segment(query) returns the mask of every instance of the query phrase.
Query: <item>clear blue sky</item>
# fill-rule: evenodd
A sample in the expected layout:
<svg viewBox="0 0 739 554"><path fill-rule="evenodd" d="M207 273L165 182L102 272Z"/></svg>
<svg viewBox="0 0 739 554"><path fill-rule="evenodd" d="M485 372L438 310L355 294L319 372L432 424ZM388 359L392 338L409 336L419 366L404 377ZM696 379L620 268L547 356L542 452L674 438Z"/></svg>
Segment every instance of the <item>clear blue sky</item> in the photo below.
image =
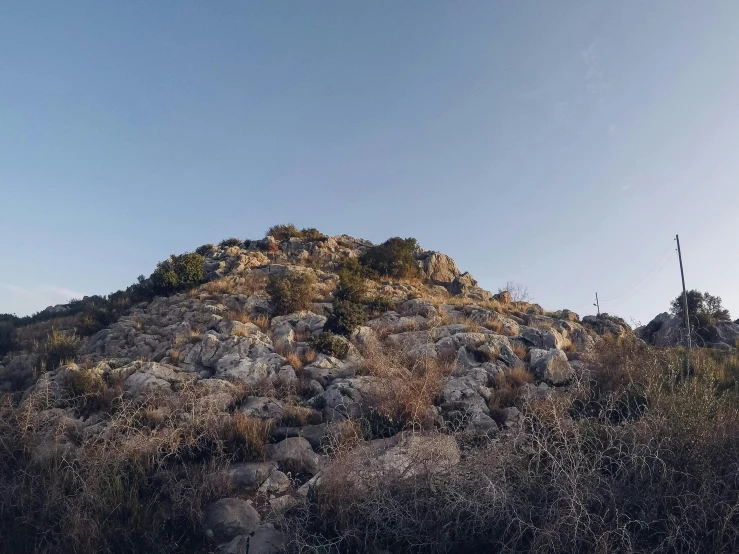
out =
<svg viewBox="0 0 739 554"><path fill-rule="evenodd" d="M151 272L161 258L229 237L258 238L272 224L284 222L381 241L390 236L415 236L425 248L444 251L492 291L511 279L523 283L545 308L592 312L593 292L600 291L606 311L645 322L664 309L681 288L677 260L673 257L654 279L639 283L681 233L688 286L721 295L734 317L739 317L737 234L739 203L739 2L677 1L515 1L242 1L3 2L0 15L0 311L26 314L77 295L112 292Z"/></svg>

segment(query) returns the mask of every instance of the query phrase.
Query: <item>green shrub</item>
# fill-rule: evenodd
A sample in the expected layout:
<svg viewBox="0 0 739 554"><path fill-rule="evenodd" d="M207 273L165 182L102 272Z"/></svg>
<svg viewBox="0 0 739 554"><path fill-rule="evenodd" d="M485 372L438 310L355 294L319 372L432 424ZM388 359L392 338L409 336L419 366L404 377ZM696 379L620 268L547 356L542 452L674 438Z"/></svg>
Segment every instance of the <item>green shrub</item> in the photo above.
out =
<svg viewBox="0 0 739 554"><path fill-rule="evenodd" d="M366 316L363 304L354 302L348 300L334 299L332 306L331 312L327 319L324 329L337 334L348 336L358 327L363 325L366 321Z"/></svg>
<svg viewBox="0 0 739 554"><path fill-rule="evenodd" d="M321 353L341 359L347 358L348 350L348 344L343 340L330 332L324 332L316 337L313 337L308 341L311 348Z"/></svg>
<svg viewBox="0 0 739 554"><path fill-rule="evenodd" d="M283 276L270 276L266 288L267 292L270 296L273 312L277 315L283 315L294 312L304 310L309 310L312 306L312 288L315 282L314 274L306 272L291 271Z"/></svg>
<svg viewBox="0 0 739 554"><path fill-rule="evenodd" d="M270 227L266 234L268 236L272 236L276 240L282 242L294 237L300 237L300 231L292 224L283 224L281 225L277 225Z"/></svg>
<svg viewBox="0 0 739 554"><path fill-rule="evenodd" d="M306 241L322 241L326 239L326 236L315 228L305 228L300 231L300 238Z"/></svg>
<svg viewBox="0 0 739 554"><path fill-rule="evenodd" d="M239 239L235 238L230 238L223 240L219 245L222 247L226 247L241 246L243 245L243 241Z"/></svg>
<svg viewBox="0 0 739 554"><path fill-rule="evenodd" d="M204 281L204 258L200 254L194 253L184 253L186 254L172 256L167 260L158 264L157 268L151 277L153 289L157 294L167 295L182 290L194 287L200 284Z"/></svg>
<svg viewBox="0 0 739 554"><path fill-rule="evenodd" d="M299 230L292 224L285 224L281 225L276 225L270 228L267 232L267 236L271 236L279 242L286 241L292 238L298 238L307 241L315 241L324 240L326 236L314 228L306 228Z"/></svg>
<svg viewBox="0 0 739 554"><path fill-rule="evenodd" d="M359 260L362 265L374 271L381 276L399 278L411 278L419 275L419 270L414 257L414 252L419 248L416 239L412 238L402 239L398 237L393 237L379 245L370 248L361 255Z"/></svg>
<svg viewBox="0 0 739 554"><path fill-rule="evenodd" d="M214 246L213 244L208 243L198 247L195 251L196 253L202 256L204 256L211 251Z"/></svg>
<svg viewBox="0 0 739 554"><path fill-rule="evenodd" d="M366 322L366 316L363 303L366 287L361 272L361 268L355 259L351 259L339 270L339 284L334 294L331 313L328 318L324 328L329 331L342 335L348 336L352 331Z"/></svg>
<svg viewBox="0 0 739 554"><path fill-rule="evenodd" d="M380 315L388 311L396 310L396 302L392 298L385 296L377 296L367 301L366 305L370 313L374 315Z"/></svg>

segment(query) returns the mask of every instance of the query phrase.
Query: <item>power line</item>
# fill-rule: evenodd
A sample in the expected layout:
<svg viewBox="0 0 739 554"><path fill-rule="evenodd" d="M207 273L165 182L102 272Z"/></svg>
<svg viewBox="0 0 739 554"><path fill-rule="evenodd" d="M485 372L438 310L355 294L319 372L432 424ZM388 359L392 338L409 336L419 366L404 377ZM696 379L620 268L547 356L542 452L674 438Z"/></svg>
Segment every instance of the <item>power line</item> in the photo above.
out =
<svg viewBox="0 0 739 554"><path fill-rule="evenodd" d="M668 247L657 260L647 273L638 281L633 285L618 295L607 299L601 300L601 303L609 303L620 300L623 296L628 295L631 291L635 289L640 285L648 278L652 272L663 260L665 255L671 250L673 250L673 256L675 252L673 244L673 240Z"/></svg>
<svg viewBox="0 0 739 554"><path fill-rule="evenodd" d="M609 306L610 307L618 306L627 302L645 290L648 286L661 271L666 267L667 263L673 259L677 251L674 251L670 257L666 259L662 265L659 269L640 289L626 299L614 303L610 303Z"/></svg>

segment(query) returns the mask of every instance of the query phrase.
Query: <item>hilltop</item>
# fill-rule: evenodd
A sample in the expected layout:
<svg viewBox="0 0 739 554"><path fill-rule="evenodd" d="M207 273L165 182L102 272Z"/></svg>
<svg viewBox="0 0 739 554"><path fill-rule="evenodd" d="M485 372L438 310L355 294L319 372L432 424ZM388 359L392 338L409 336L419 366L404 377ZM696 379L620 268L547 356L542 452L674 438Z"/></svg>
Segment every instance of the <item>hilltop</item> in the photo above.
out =
<svg viewBox="0 0 739 554"><path fill-rule="evenodd" d="M721 428L708 438L703 427L720 415L725 422L735 416L724 392L734 386L733 376L704 385L733 361L709 356L691 359L693 380L675 377L687 360L682 350L655 349L640 340L623 320L606 314L582 317L566 309L554 312L512 296L511 290L485 291L446 254L421 249L414 239L393 238L379 245L346 235L326 236L315 230L276 225L260 240L231 239L168 259L125 291L53 307L28 318L6 318L5 356L0 361L0 388L3 392L0 467L0 526L8 552L101 551L264 553L287 550L338 552L614 551L630 547L634 551L686 551L709 540L720 549L734 545L738 534L693 521L692 514L709 506L719 522L734 518L723 499L739 486L720 482L729 471L724 456L737 442ZM688 478L684 489L704 494L673 516L679 498L662 498L659 488L672 486L682 463L691 463L695 439L718 441L705 462L715 473ZM698 390L708 395L686 421L693 427L683 431L670 402L689 406ZM674 441L664 449L651 438L666 434ZM659 392L671 378L671 396Z"/></svg>

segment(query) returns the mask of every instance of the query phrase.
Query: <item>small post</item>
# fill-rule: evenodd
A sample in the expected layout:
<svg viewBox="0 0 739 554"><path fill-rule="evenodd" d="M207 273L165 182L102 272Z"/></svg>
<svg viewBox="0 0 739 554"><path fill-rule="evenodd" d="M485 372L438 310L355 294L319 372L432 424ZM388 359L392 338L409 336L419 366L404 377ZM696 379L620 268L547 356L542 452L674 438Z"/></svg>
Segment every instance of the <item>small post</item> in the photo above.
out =
<svg viewBox="0 0 739 554"><path fill-rule="evenodd" d="M682 281L683 293L684 314L685 320L685 326L687 330L688 346L688 350L692 350L691 332L689 319L688 306L687 294L686 290L683 266L680 243L679 239L679 235L676 235L677 247L679 258L680 268Z"/></svg>
<svg viewBox="0 0 739 554"><path fill-rule="evenodd" d="M593 305L597 307L597 313L598 317L600 316L599 301L598 297L598 293L596 291L595 295L596 301Z"/></svg>

